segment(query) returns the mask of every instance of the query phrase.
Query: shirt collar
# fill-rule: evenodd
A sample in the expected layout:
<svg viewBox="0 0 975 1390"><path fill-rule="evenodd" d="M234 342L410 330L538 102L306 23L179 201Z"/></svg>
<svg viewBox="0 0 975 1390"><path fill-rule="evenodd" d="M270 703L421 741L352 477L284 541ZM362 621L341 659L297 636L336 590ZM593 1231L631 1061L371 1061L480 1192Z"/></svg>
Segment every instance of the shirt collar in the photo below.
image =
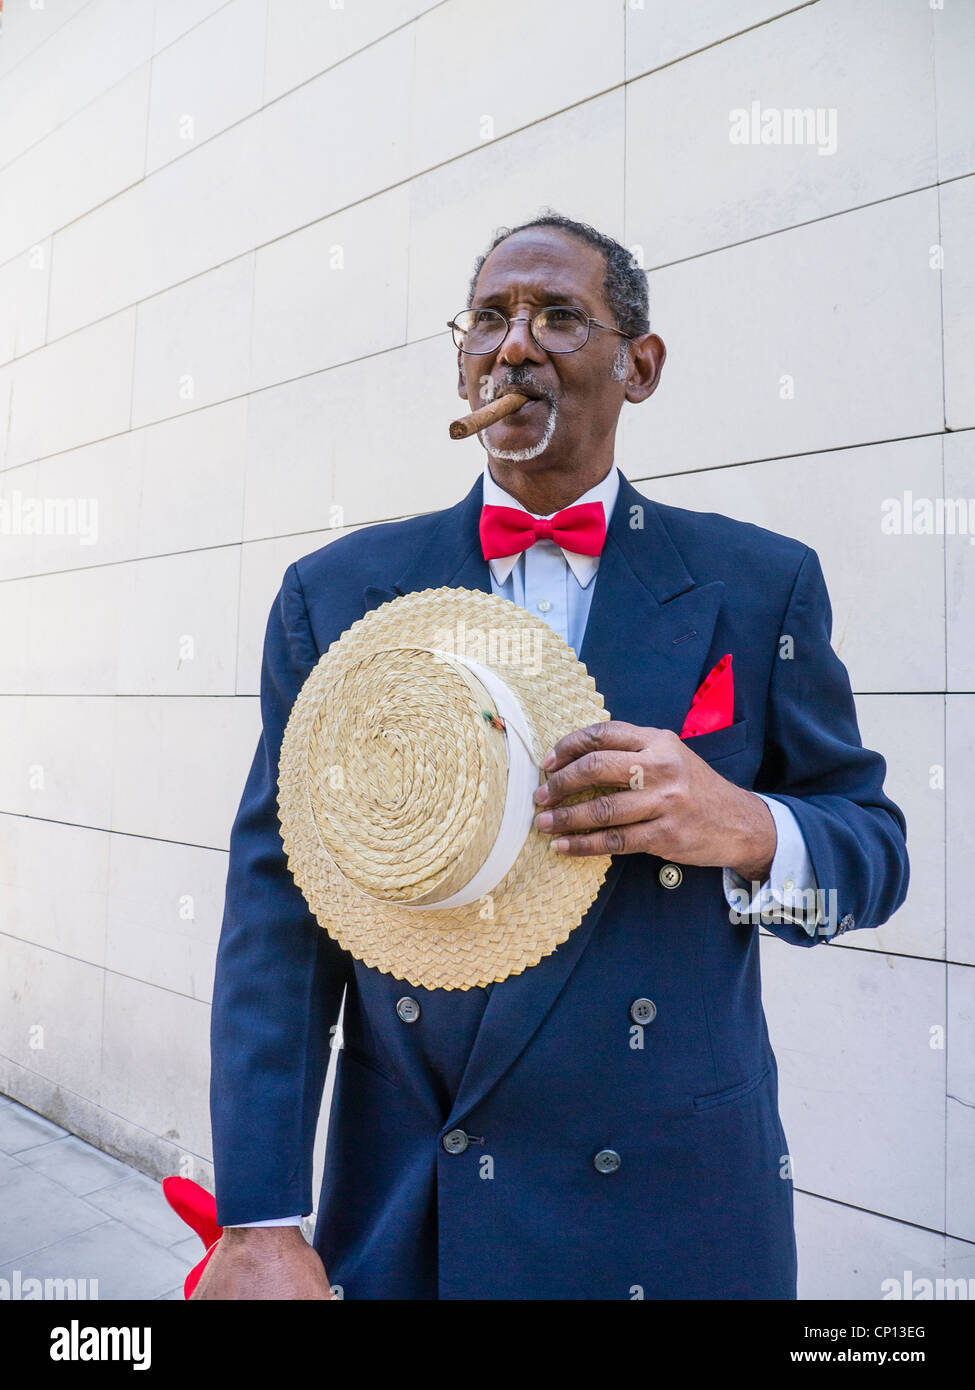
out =
<svg viewBox="0 0 975 1390"><path fill-rule="evenodd" d="M602 480L568 505L576 505L597 501L603 504L607 529L615 505L619 489L619 471L614 464ZM587 587L597 571L600 557L578 554L561 548L565 559L581 587ZM483 476L483 503L487 505L510 506L524 511L522 504L500 487L492 475L486 461ZM505 582L523 552L511 556L494 558L489 563L492 575L500 585ZM555 513L543 514L528 513L537 519L544 515L551 517Z"/></svg>

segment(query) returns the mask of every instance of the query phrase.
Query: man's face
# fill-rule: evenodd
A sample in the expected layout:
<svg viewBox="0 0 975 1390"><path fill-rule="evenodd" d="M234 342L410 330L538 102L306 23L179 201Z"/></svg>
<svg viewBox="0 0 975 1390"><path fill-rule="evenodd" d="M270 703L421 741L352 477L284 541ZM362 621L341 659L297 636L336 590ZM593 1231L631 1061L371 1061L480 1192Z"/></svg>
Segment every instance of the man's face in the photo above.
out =
<svg viewBox="0 0 975 1390"><path fill-rule="evenodd" d="M459 393L475 409L504 390L521 385L542 396L481 432L479 438L491 456L517 461L527 472L564 467L604 448L612 438L627 388L611 374L622 336L594 326L584 347L571 353L548 353L531 338L528 320L547 305L572 304L605 323L617 322L603 290L606 267L602 253L576 237L555 228L540 227L512 234L489 255L479 274L471 308L497 308L508 320L525 319L512 325L506 338L494 352L482 355L459 353Z"/></svg>

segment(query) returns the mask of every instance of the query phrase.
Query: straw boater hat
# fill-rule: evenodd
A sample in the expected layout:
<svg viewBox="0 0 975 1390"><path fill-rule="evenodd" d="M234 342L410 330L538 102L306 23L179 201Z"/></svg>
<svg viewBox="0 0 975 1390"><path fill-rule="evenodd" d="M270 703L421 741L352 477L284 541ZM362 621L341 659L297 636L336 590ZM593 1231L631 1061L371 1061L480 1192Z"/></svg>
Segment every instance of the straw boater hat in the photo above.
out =
<svg viewBox="0 0 975 1390"><path fill-rule="evenodd" d="M595 898L611 861L609 856L568 856L552 849L553 837L535 829L533 791L545 778L539 764L564 734L611 717L583 664L550 626L509 601L481 591L440 587L399 597L366 614L331 644L307 679L290 713L280 755L278 799L282 838L291 873L319 922L354 958L417 987L463 989L498 982L537 963L567 939Z"/></svg>

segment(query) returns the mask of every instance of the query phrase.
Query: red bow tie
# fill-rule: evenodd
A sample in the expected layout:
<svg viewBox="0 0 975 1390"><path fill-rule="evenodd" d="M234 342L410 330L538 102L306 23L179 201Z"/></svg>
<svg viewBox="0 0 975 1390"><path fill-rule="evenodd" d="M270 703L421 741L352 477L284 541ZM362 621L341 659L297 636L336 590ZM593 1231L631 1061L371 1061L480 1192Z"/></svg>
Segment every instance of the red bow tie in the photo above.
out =
<svg viewBox="0 0 975 1390"><path fill-rule="evenodd" d="M486 560L511 556L526 550L541 539L551 540L560 547L574 553L595 556L600 554L604 544L606 532L604 507L599 501L569 506L547 519L537 519L528 513L516 508L486 504L482 508L479 529L483 553Z"/></svg>

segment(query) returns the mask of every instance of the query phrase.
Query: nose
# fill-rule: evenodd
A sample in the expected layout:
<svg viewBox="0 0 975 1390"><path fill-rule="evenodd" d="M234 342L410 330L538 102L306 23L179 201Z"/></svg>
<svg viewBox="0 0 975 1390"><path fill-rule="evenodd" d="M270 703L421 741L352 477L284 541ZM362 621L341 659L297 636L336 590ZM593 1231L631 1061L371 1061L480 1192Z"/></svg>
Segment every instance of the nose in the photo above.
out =
<svg viewBox="0 0 975 1390"><path fill-rule="evenodd" d="M527 314L522 314L510 319L508 333L497 351L497 359L500 364L517 367L527 361L542 362L544 354L535 342L530 331L531 317Z"/></svg>

